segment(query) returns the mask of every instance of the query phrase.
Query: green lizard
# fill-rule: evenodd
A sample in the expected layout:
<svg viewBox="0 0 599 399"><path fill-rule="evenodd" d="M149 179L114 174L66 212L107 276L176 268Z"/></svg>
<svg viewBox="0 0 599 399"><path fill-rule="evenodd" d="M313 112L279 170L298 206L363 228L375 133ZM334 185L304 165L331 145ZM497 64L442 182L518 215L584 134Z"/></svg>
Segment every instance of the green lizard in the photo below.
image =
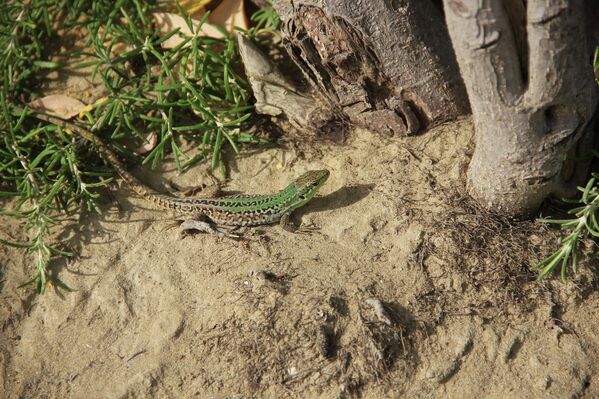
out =
<svg viewBox="0 0 599 399"><path fill-rule="evenodd" d="M97 136L92 131L78 125L56 117L33 110L31 115L40 120L71 130L97 146L98 150L105 159L137 194L160 208L172 210L191 219L184 221L180 226L180 231L198 230L222 236L239 237L228 233L219 227L233 228L278 223L287 230L294 232L295 228L289 223L289 216L295 210L310 201L329 176L330 172L326 170L314 170L306 172L294 180L286 187L276 194L260 195L239 195L214 198L181 198L157 193L147 187L128 171L112 150ZM22 113L23 109L15 107L16 111Z"/></svg>

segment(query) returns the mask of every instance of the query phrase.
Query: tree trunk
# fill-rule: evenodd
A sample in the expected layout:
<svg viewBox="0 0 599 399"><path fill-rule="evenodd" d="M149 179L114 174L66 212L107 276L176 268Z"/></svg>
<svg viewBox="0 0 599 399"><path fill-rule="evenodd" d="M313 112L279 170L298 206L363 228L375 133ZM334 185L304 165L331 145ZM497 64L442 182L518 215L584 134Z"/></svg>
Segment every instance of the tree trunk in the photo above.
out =
<svg viewBox="0 0 599 399"><path fill-rule="evenodd" d="M273 4L283 21L282 28L288 52L333 115L341 119L349 120L352 124L387 134L413 134L443 121L451 119L468 111L467 99L440 11L428 0L406 0L400 1L378 0L363 1L327 0L274 0Z"/></svg>
<svg viewBox="0 0 599 399"><path fill-rule="evenodd" d="M573 185L573 176L582 176L588 165L583 162L573 168L565 162L568 154L574 152L577 144L588 149L591 138L586 129L597 105L598 92L585 39L584 1L508 0L444 0L447 24L470 101L475 124L476 146L469 170L469 192L487 208L514 216L523 216L535 211L549 194L565 195Z"/></svg>

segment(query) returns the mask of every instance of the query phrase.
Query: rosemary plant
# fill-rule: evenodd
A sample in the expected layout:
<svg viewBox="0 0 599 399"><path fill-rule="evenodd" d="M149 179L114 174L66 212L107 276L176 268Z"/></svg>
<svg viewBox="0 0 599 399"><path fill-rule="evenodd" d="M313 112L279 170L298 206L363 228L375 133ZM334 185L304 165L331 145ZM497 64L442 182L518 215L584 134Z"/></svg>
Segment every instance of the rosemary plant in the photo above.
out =
<svg viewBox="0 0 599 399"><path fill-rule="evenodd" d="M560 247L549 256L534 266L534 268L539 270L539 278L544 278L559 266L561 271L561 277L563 282L567 282L567 268L570 263L573 271L576 273L579 253L579 242L588 237L599 237L598 209L599 205L599 186L596 185L599 174L593 173L592 177L588 182L586 187L578 187L582 194L580 200L567 201L580 205L568 211L568 214L573 217L564 219L551 219L545 218L537 220L543 223L556 224L569 233L560 239Z"/></svg>
<svg viewBox="0 0 599 399"><path fill-rule="evenodd" d="M191 34L185 35L177 29L161 37L153 25L152 12L160 9L159 3L136 0L5 0L0 6L0 64L3 76L0 85L0 196L16 198L9 202L11 209L2 209L1 214L24 219L25 239L10 239L0 231L0 243L27 249L35 261L35 274L24 285L35 284L38 293L43 293L50 280L63 289L67 286L49 274L48 264L53 257L70 255L68 249L50 243L63 215L79 210L97 209L97 188L111 183L113 171L98 158L92 148L61 128L12 112L12 104L21 105L39 97L38 86L47 69L62 68L53 59L51 43L59 42L56 27L81 29L87 33L87 50L71 55L82 59L75 67L102 81L106 97L85 110L79 122L93 128L112 148L130 161L138 158L119 143L126 137L142 144L146 132L157 134L157 144L140 162L154 167L170 155L181 172L200 160L209 159L213 168L219 168L225 174L222 152L228 147L237 154L241 144L266 142L248 133L248 120L253 114L249 86L238 73L241 68L235 37L222 30L223 38L212 38L200 35L199 26L194 27L190 19L185 17ZM270 27L276 14L262 12L257 21L263 27ZM181 36L181 43L174 48L166 48L165 41L175 35Z"/></svg>
<svg viewBox="0 0 599 399"><path fill-rule="evenodd" d="M248 33L251 35L255 35L259 33L264 31L271 32L275 32L279 30L281 21L278 15L272 6L272 0L267 0L271 6L262 8L256 11L250 18L254 25L249 29Z"/></svg>

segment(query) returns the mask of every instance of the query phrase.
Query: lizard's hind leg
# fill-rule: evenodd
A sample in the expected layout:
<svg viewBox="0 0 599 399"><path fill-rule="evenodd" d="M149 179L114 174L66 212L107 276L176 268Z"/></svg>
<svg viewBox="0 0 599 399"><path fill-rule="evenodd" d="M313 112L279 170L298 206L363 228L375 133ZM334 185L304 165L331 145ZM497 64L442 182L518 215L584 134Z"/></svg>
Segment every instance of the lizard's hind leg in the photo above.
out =
<svg viewBox="0 0 599 399"><path fill-rule="evenodd" d="M171 194L174 194L173 191L180 193L185 197L191 197L196 196L199 198L214 198L223 196L222 191L221 184L212 174L208 174L212 181L212 184L202 184L192 187L185 189L181 188L175 183L171 181L169 183L171 190Z"/></svg>
<svg viewBox="0 0 599 399"><path fill-rule="evenodd" d="M186 236L189 231L198 231L203 232L221 237L225 237L237 239L237 238L241 238L241 235L231 233L230 231L211 222L206 220L193 219L189 219L184 221L180 224L179 228L182 238Z"/></svg>

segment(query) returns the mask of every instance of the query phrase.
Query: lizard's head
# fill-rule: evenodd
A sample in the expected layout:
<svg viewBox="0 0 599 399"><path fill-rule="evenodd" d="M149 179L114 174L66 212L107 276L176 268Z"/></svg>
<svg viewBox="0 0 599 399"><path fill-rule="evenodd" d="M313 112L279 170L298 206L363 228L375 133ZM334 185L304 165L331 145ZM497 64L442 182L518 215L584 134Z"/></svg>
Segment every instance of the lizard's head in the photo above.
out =
<svg viewBox="0 0 599 399"><path fill-rule="evenodd" d="M328 170L313 170L305 173L300 176L291 183L295 186L295 199L296 201L293 207L294 208L300 207L309 201L316 193L329 177L330 173Z"/></svg>

